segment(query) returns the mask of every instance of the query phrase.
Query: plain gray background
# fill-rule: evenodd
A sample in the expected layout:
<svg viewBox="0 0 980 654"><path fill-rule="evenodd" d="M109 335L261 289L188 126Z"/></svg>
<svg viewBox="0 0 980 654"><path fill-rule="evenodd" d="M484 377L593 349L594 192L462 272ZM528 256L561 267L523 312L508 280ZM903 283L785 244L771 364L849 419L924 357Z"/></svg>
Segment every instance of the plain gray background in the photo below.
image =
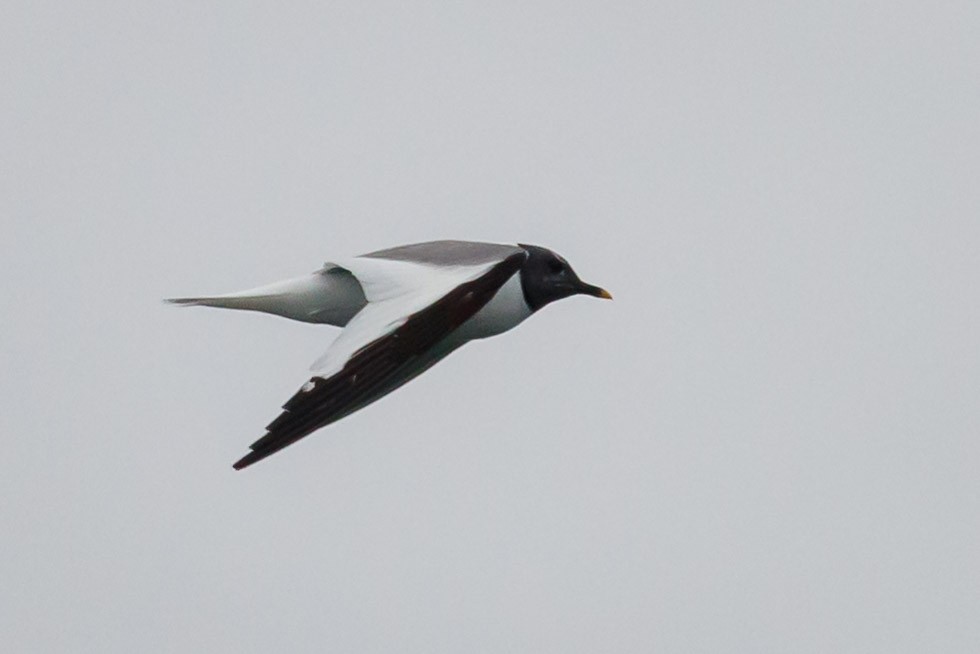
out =
<svg viewBox="0 0 980 654"><path fill-rule="evenodd" d="M980 652L980 288L980 11L976 2L284 3L6 2L0 4L0 175L3 464L0 476L0 638L9 652ZM615 303L578 298L553 305L511 333L466 347L408 387L241 474L230 467L301 383L336 331L260 315L165 307L161 297L236 290L308 272L330 258L436 237L538 243L564 254L586 280L611 289Z"/></svg>

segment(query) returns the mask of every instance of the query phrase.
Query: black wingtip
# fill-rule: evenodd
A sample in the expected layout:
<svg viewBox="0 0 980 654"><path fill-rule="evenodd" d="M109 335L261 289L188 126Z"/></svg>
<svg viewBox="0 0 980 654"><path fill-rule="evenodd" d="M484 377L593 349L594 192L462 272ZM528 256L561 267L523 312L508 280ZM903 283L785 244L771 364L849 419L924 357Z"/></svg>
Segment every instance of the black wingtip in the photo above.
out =
<svg viewBox="0 0 980 654"><path fill-rule="evenodd" d="M253 451L243 457L232 465L235 470L241 470L266 457L269 454L262 454Z"/></svg>
<svg viewBox="0 0 980 654"><path fill-rule="evenodd" d="M299 435L295 435L287 438L282 438L277 442L272 443L268 445L265 442L270 435L268 434L251 445L252 450L232 465L235 470L241 470L270 456L276 453L305 435L302 431Z"/></svg>

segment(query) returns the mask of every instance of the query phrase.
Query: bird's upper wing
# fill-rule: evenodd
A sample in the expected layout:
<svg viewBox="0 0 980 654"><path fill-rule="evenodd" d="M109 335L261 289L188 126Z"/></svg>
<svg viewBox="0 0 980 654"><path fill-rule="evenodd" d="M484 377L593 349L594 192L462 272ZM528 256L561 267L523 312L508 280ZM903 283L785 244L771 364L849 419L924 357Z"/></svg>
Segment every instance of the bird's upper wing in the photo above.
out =
<svg viewBox="0 0 980 654"><path fill-rule="evenodd" d="M284 411L267 428L267 434L251 445L251 451L233 466L242 469L293 443L316 430L366 406L418 375L458 346L448 344L446 337L483 307L509 278L518 271L526 256L525 251L514 248L490 261L457 265L430 265L412 261L365 256L337 263L353 274L362 285L368 303L349 323L324 356L314 364L315 375L283 407Z"/></svg>

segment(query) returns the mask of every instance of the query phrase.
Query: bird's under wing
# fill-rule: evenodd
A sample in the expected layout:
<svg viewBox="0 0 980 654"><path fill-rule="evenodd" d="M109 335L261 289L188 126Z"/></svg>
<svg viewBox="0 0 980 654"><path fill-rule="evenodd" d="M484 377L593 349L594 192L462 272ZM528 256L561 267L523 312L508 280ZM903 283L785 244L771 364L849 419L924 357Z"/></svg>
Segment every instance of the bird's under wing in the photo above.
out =
<svg viewBox="0 0 980 654"><path fill-rule="evenodd" d="M328 263L321 269L311 274L241 291L219 295L173 298L165 301L182 306L202 306L263 312L305 322L343 326L362 309L366 301L361 286L349 271L335 264Z"/></svg>
<svg viewBox="0 0 980 654"><path fill-rule="evenodd" d="M437 266L380 258L360 257L336 263L352 273L363 287L368 303L347 325L325 354L313 366L315 374L283 407L284 411L268 426L266 435L251 445L251 452L234 464L234 469L241 469L267 457L313 432L360 409L406 383L458 347L448 336L489 302L504 283L518 271L527 254L519 250L497 260L473 265Z"/></svg>

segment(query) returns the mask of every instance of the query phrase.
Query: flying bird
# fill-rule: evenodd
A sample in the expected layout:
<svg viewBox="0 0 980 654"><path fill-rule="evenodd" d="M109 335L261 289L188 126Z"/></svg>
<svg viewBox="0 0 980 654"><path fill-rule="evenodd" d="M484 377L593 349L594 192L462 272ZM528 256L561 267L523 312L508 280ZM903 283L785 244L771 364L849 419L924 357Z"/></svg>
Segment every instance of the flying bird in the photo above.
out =
<svg viewBox="0 0 980 654"><path fill-rule="evenodd" d="M459 241L435 241L391 248L329 263L310 275L226 295L168 299L173 304L259 311L306 322L344 327L325 354L310 367L315 374L284 404L282 413L266 427L267 431L233 467L238 470L258 462L319 429L349 415L402 386L469 341L496 335L512 328L549 303L577 294L612 299L607 290L582 282L563 257L544 247Z"/></svg>

